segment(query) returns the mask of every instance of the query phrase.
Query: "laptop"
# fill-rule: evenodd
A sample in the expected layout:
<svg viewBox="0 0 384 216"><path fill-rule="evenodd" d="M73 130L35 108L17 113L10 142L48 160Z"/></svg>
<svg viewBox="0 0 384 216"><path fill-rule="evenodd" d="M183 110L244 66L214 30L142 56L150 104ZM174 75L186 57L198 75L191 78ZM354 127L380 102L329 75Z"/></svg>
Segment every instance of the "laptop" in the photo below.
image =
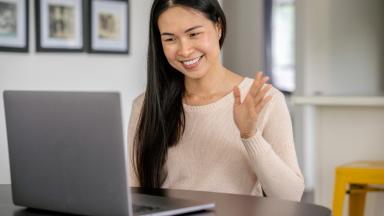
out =
<svg viewBox="0 0 384 216"><path fill-rule="evenodd" d="M123 135L120 96L117 92L70 92L48 91L3 91L9 152L13 202L16 205L59 212L86 215L129 215L172 215L204 210L215 208L213 203L205 203L196 201L176 199L142 194L131 194L129 187Z"/></svg>

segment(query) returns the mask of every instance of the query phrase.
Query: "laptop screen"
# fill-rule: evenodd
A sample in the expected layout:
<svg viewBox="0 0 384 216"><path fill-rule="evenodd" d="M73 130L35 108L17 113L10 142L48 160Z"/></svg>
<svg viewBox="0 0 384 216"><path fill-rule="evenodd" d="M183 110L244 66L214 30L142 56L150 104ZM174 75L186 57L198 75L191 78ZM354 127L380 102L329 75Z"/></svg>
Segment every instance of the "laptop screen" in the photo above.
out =
<svg viewBox="0 0 384 216"><path fill-rule="evenodd" d="M103 215L128 215L129 208L128 201L128 191L123 138L120 97L118 93L104 92L53 92L31 91L5 91L4 96L11 174L12 187L14 203L18 205L78 214Z"/></svg>

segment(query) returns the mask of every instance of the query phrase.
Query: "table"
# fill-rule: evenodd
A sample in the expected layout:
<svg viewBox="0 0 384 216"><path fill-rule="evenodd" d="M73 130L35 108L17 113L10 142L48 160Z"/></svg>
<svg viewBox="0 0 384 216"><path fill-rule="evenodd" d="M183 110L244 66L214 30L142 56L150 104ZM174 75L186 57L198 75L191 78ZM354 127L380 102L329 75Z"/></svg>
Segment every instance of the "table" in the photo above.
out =
<svg viewBox="0 0 384 216"><path fill-rule="evenodd" d="M168 197L172 197L213 202L217 205L213 211L200 212L192 215L209 216L217 215L222 216L249 216L253 215L258 216L311 216L331 216L331 211L324 207L312 204L282 200L278 199L257 197L253 196L218 193L208 192L194 191L167 189L154 189L132 188L132 191L147 194L158 195ZM33 210L13 205L11 197L11 185L0 185L0 216L61 216L66 215L47 211Z"/></svg>

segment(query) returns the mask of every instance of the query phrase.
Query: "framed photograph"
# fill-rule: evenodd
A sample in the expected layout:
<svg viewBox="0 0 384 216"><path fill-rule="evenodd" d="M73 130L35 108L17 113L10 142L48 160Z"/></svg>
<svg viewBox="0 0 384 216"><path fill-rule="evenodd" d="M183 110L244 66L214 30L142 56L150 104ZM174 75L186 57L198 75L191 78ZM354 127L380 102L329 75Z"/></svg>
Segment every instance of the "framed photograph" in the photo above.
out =
<svg viewBox="0 0 384 216"><path fill-rule="evenodd" d="M83 32L84 24L84 0L36 0L36 50L39 52L80 52L84 50L84 30Z"/></svg>
<svg viewBox="0 0 384 216"><path fill-rule="evenodd" d="M89 11L90 16L89 23L90 30L89 31L89 37L88 52L93 53L105 53L128 54L129 46L128 25L129 19L129 4L128 0L90 0Z"/></svg>
<svg viewBox="0 0 384 216"><path fill-rule="evenodd" d="M0 51L23 52L28 52L29 48L28 26L28 0L0 0Z"/></svg>

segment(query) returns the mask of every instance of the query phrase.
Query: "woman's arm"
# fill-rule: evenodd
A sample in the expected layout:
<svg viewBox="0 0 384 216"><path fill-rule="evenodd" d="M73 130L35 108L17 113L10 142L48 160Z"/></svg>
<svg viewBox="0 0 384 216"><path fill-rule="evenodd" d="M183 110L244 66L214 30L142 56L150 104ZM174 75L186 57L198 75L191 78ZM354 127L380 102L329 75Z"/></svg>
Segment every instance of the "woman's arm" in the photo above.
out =
<svg viewBox="0 0 384 216"><path fill-rule="evenodd" d="M128 160L127 158L128 165L129 181L129 185L132 187L136 187L140 186L137 175L136 175L134 167L133 154L133 143L140 114L143 101L143 95L140 95L133 101L132 105L130 118L128 128L128 139L127 137L128 143Z"/></svg>
<svg viewBox="0 0 384 216"><path fill-rule="evenodd" d="M264 108L265 113L259 121L258 128L255 135L247 139L242 139L249 156L253 168L260 182L263 189L268 197L272 197L300 201L304 188L304 180L298 165L293 138L291 120L285 100L284 95L275 89L272 89L272 98Z"/></svg>

